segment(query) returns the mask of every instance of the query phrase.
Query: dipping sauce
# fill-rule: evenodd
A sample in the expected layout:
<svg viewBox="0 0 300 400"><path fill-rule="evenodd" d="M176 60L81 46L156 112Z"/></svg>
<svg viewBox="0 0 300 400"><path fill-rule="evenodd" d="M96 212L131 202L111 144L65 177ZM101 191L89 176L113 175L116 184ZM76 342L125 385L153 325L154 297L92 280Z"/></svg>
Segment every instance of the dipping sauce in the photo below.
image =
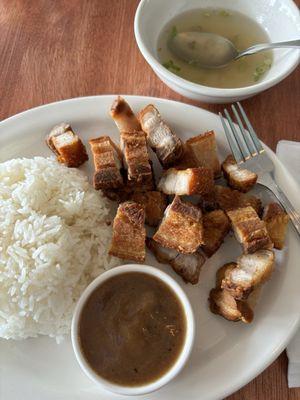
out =
<svg viewBox="0 0 300 400"><path fill-rule="evenodd" d="M97 374L111 382L125 386L139 386L153 382L166 373L173 365L180 354L184 344L186 333L186 317L182 306L175 292L159 279L148 274L137 272L129 272L112 277L96 288L86 302L82 310L79 323L79 342L81 346L82 352L88 363Z"/></svg>
<svg viewBox="0 0 300 400"><path fill-rule="evenodd" d="M181 77L190 81L207 86L221 88L235 88L249 86L255 84L271 67L274 54L270 51L248 56L232 62L226 66L218 69L204 69L188 63L177 58L169 48L168 43L173 36L180 32L189 31L197 31L213 33L220 35L230 40L239 51L243 50L253 45L263 43L270 42L269 38L266 33L258 23L243 14L229 10L223 9L196 9L180 14L170 21L164 28L159 36L157 48L157 54L160 61L167 69Z"/></svg>

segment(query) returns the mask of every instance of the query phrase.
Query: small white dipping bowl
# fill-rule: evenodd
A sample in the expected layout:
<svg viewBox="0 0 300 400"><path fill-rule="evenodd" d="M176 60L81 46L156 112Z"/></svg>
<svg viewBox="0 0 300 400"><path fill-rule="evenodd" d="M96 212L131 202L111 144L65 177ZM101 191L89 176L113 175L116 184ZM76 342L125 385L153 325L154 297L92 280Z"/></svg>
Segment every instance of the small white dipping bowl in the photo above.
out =
<svg viewBox="0 0 300 400"><path fill-rule="evenodd" d="M272 43L300 38L300 17L298 7L290 0L225 0L200 0L158 0L141 0L135 15L134 28L137 44L143 56L160 79L168 86L176 92L191 99L211 103L226 103L244 99L255 95L275 85L286 77L297 67L300 57L300 50L280 49L274 50L274 60L271 68L258 83L246 87L229 89L209 87L191 82L174 74L162 66L157 55L157 41L163 27L175 16L188 10L211 7L216 8L225 8L242 13L259 23L267 33Z"/></svg>
<svg viewBox="0 0 300 400"><path fill-rule="evenodd" d="M71 336L73 348L76 358L81 368L88 377L102 388L118 394L127 395L140 395L152 392L163 386L173 379L181 370L184 366L190 354L193 345L195 326L192 308L186 295L177 282L167 274L156 268L150 266L134 264L130 264L117 267L105 272L94 280L85 290L82 294L76 306L72 321L71 332ZM141 272L156 277L162 281L174 291L183 307L186 319L186 336L182 350L176 361L168 371L157 380L142 386L130 386L128 387L115 384L99 376L90 366L86 360L81 350L79 339L79 323L82 310L85 303L93 291L110 278L114 276L130 272Z"/></svg>

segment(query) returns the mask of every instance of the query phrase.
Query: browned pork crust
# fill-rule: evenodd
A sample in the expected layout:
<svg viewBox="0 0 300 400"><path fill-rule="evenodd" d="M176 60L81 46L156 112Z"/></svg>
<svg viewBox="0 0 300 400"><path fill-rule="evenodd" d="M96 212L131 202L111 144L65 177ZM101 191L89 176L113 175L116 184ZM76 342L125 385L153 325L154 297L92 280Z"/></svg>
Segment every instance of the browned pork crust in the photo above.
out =
<svg viewBox="0 0 300 400"><path fill-rule="evenodd" d="M239 166L237 164L233 156L229 155L222 164L222 168L224 176L227 181L229 186L242 192L247 192L255 185L258 175L253 172Z"/></svg>
<svg viewBox="0 0 300 400"><path fill-rule="evenodd" d="M96 190L100 189L104 191L112 189L116 189L123 186L123 179L120 170L122 166L122 154L120 150L114 143L109 136L104 136L89 140L93 157L95 170L93 180L93 185Z"/></svg>
<svg viewBox="0 0 300 400"><path fill-rule="evenodd" d="M70 125L65 123L61 123L53 128L47 136L46 138L46 142L49 148L54 152L57 157L57 161L64 164L68 167L78 167L88 160L88 156L84 145L79 137L75 134Z"/></svg>
<svg viewBox="0 0 300 400"><path fill-rule="evenodd" d="M200 209L191 203L181 201L181 200L177 195L171 204L167 208L165 212L164 217L156 233L154 234L153 239L165 247L174 249L182 253L194 253L203 241L203 237L202 214Z"/></svg>
<svg viewBox="0 0 300 400"><path fill-rule="evenodd" d="M267 230L271 239L274 244L274 247L281 250L284 246L285 239L289 217L287 213L283 210L279 204L275 203L270 203L265 207L262 220L263 219L266 224Z"/></svg>
<svg viewBox="0 0 300 400"><path fill-rule="evenodd" d="M160 162L165 169L176 163L181 157L183 152L183 148L181 140L177 136L162 119L161 115L154 105L150 104L141 110L138 117L143 130L147 136L147 142L156 154Z"/></svg>
<svg viewBox="0 0 300 400"><path fill-rule="evenodd" d="M142 205L131 201L127 201L119 205L113 225L113 235L109 252L109 254L123 259L141 262L145 261L145 240L146 234L144 225L145 217L145 211Z"/></svg>

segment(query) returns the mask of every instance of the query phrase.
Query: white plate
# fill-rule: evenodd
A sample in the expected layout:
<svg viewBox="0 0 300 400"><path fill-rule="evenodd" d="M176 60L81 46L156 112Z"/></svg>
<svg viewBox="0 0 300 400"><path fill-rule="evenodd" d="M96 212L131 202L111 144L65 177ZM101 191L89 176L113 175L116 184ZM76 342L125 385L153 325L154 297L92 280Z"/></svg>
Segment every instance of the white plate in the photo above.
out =
<svg viewBox="0 0 300 400"><path fill-rule="evenodd" d="M285 347L298 325L300 296L299 285L300 280L299 255L299 241L290 226L285 251L276 253L277 259L276 268L271 281L266 284L255 312L254 322L249 325L229 322L209 312L207 302L209 290L214 286L215 272L223 263L235 260L242 250L232 237L227 237L223 246L205 265L201 273L201 281L197 286L185 285L169 266L159 265L149 255L146 262L169 272L184 288L192 303L196 319L196 340L192 355L185 369L175 380L160 390L142 398L171 400L182 399L216 399L225 397L250 381L273 361ZM121 397L100 390L84 376L76 362L69 339L59 346L51 339L42 337L18 342L0 340L0 398L8 400L77 400L107 400ZM115 96L96 96L98 97L80 98L51 104L33 109L8 119L0 123L0 161L16 157L49 156L50 152L44 143L45 135L52 126L62 121L70 122L86 143L89 138L109 133L113 139L118 140L118 131L108 114L108 110ZM161 99L133 96L125 96L136 112L150 102L154 103L182 140L206 130L214 129L217 135L219 153L222 158L229 152L218 116L201 109L176 102ZM274 154L267 149L275 164L277 179L296 206L300 209L300 194L296 184ZM84 168L89 174L92 170L91 160Z"/></svg>

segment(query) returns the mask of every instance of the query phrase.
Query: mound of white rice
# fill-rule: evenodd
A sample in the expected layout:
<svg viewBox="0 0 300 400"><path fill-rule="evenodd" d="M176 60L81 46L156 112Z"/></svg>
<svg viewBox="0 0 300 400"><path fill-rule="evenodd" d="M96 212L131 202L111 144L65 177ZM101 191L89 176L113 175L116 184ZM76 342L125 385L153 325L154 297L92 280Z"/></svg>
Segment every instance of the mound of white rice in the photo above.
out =
<svg viewBox="0 0 300 400"><path fill-rule="evenodd" d="M107 201L91 187L83 173L76 169L71 169L61 165L51 158L37 157L33 159L16 159L0 164L0 337L8 339L20 339L37 336L39 334L55 337L58 341L69 332L72 315L77 299L90 281L105 270L116 264L116 259L111 258L107 252L111 236L111 227L107 225L110 209Z"/></svg>

